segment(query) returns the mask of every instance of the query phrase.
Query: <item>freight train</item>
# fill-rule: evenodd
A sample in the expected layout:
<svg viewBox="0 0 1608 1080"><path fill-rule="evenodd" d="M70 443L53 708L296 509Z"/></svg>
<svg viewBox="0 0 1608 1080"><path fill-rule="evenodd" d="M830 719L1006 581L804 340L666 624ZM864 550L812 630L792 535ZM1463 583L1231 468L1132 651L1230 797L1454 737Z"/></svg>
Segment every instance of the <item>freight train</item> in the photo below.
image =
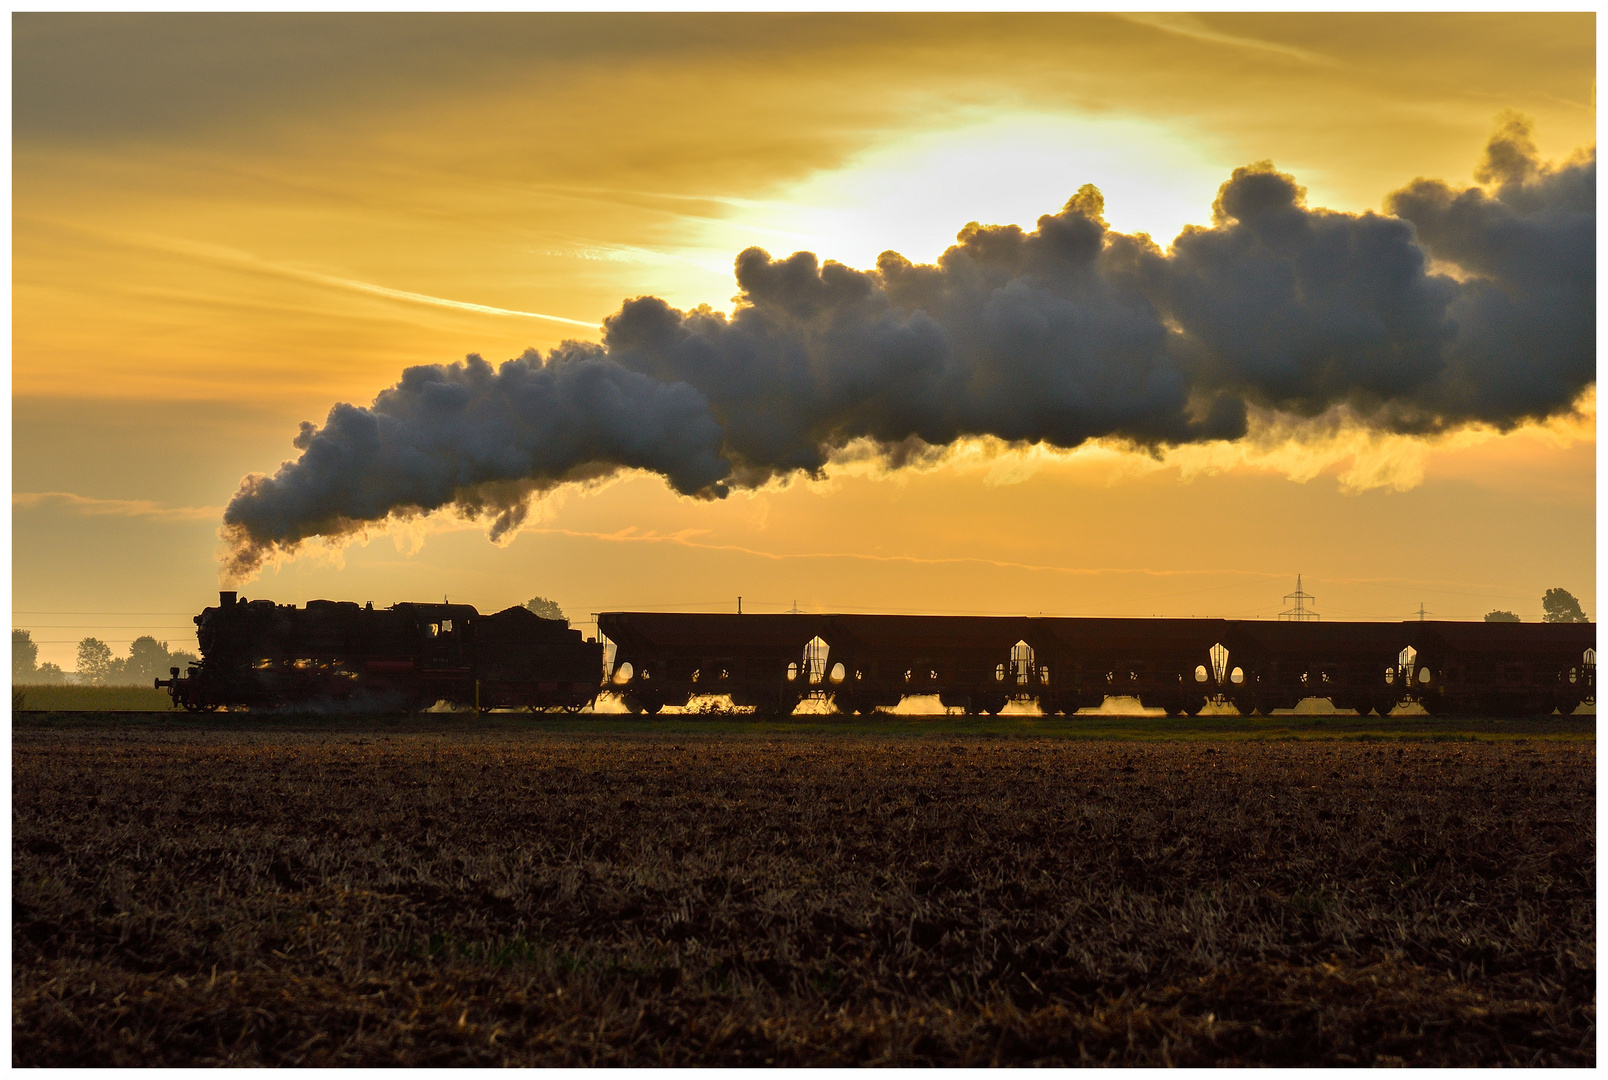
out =
<svg viewBox="0 0 1608 1080"><path fill-rule="evenodd" d="M218 603L194 618L203 659L183 673L173 667L170 680L155 680L183 708L201 713L222 708L416 711L441 702L483 708L580 709L597 697L604 647L559 620L544 619L519 606L483 616L470 605L402 603L378 610L351 602L312 600L303 607L246 599L226 590Z"/></svg>
<svg viewBox="0 0 1608 1080"><path fill-rule="evenodd" d="M1530 716L1572 711L1595 698L1595 624L1533 624L1412 621L1403 623L862 615L746 615L610 612L599 616L599 633L616 646L608 684L633 712L653 713L703 694L728 695L734 703L788 714L806 697L829 698L841 713L864 713L914 695L936 695L943 706L995 714L1012 701L1034 701L1045 714L1071 713L1112 696L1137 697L1144 706L1195 716L1213 699L1233 704L1244 714L1294 707L1305 698L1329 698L1336 707L1383 714L1400 704L1418 702L1432 715Z"/></svg>
<svg viewBox="0 0 1608 1080"><path fill-rule="evenodd" d="M1535 716L1595 703L1595 624L1533 624L1414 621L1398 623L799 614L769 615L607 612L598 616L598 639L518 607L483 616L469 605L401 603L381 609L315 599L302 608L225 593L195 619L203 660L157 683L182 707L198 712L222 708L419 710L440 701L477 708L581 709L605 690L618 695L631 712L652 714L703 695L728 696L734 704L786 715L808 698L828 700L842 713L866 713L913 696L935 696L946 707L993 715L1013 701L1034 702L1044 714L1071 713L1114 696L1137 698L1144 706L1194 716L1211 701L1228 702L1245 714L1291 708L1310 697L1365 714L1417 701L1432 715ZM612 663L605 669L605 641L614 644Z"/></svg>

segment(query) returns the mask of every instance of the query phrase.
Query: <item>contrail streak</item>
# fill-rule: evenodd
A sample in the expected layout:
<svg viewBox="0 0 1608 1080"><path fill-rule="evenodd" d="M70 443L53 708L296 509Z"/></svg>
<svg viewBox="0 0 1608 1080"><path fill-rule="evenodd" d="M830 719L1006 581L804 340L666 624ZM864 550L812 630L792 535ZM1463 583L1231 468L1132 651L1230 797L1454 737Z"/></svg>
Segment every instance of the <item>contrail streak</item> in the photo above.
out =
<svg viewBox="0 0 1608 1080"><path fill-rule="evenodd" d="M273 275L376 295L407 302L501 316L536 319L595 329L600 324L556 315L490 306L388 287L374 283L320 272L265 259L248 252L219 245L147 234L78 229L100 233L134 245L245 268Z"/></svg>
<svg viewBox="0 0 1608 1080"><path fill-rule="evenodd" d="M206 520L216 517L223 507L170 507L150 500L104 499L88 497L68 492L48 491L44 492L14 492L12 496L13 507L34 508L50 505L68 507L82 514L100 516L106 515L181 520Z"/></svg>
<svg viewBox="0 0 1608 1080"><path fill-rule="evenodd" d="M285 275L315 282L405 301L487 314L544 320L595 329L598 324L549 314L530 312L460 301L392 288L367 282L272 264L263 264Z"/></svg>

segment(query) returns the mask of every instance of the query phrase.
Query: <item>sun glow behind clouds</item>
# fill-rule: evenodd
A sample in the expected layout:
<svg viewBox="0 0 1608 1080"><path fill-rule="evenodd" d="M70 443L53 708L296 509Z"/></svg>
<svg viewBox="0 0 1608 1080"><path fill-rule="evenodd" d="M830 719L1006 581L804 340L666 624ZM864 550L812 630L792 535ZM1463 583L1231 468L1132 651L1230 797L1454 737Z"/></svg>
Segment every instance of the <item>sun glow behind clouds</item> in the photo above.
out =
<svg viewBox="0 0 1608 1080"><path fill-rule="evenodd" d="M1164 248L1186 223L1208 223L1212 199L1235 165L1204 142L1152 121L1123 117L1078 117L1061 114L1012 113L943 128L902 133L866 151L841 168L812 175L767 202L738 207L727 221L712 227L701 246L761 244L779 255L802 248L861 269L871 267L880 253L891 248L918 262L933 262L966 223L1017 224L1031 231L1040 215L1057 212L1082 184L1094 183L1105 196L1107 221L1120 232L1147 232Z"/></svg>

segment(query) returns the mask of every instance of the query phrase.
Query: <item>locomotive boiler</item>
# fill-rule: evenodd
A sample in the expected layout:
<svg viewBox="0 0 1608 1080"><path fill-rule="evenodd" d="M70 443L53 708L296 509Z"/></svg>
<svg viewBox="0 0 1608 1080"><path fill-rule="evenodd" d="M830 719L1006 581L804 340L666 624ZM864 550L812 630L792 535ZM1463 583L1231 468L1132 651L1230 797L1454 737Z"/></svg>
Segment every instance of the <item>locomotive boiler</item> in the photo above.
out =
<svg viewBox="0 0 1608 1080"><path fill-rule="evenodd" d="M995 714L1012 701L1035 701L1045 714L1070 713L1113 696L1137 697L1144 706L1194 716L1211 700L1230 703L1246 714L1292 708L1305 698L1329 698L1337 708L1384 714L1401 704L1416 702L1432 715L1530 716L1572 712L1584 702L1594 702L1595 627L1592 623L1540 624L1442 622L1281 622L1208 619L1040 618L813 614L770 615L610 612L599 616L599 632L616 646L609 684L633 712L655 713L667 705L685 705L695 694L729 695L734 703L788 714L806 697L829 699L840 712L864 713L918 695L936 695L944 706Z"/></svg>
<svg viewBox="0 0 1608 1080"><path fill-rule="evenodd" d="M217 607L208 607L195 619L202 660L156 685L167 688L176 704L193 712L224 708L416 711L440 702L484 708L580 709L597 697L602 666L602 646L560 620L544 619L519 606L484 615L471 605L400 603L384 609L316 599L301 607L247 599L225 590Z"/></svg>

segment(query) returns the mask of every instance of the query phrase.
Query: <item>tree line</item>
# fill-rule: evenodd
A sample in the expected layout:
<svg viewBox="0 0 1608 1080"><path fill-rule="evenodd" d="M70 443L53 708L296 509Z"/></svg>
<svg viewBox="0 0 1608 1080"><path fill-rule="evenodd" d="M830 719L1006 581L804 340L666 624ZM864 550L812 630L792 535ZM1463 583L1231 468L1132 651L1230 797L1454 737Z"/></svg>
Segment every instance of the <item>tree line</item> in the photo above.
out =
<svg viewBox="0 0 1608 1080"><path fill-rule="evenodd" d="M167 677L172 667L184 669L188 664L198 662L198 656L187 651L170 649L168 643L147 635L131 642L128 657L117 657L106 643L94 637L86 637L78 645L76 674L80 683L95 685L151 685L154 679ZM28 630L13 629L13 684L48 685L66 683L68 674L54 663L37 664L38 647Z"/></svg>

